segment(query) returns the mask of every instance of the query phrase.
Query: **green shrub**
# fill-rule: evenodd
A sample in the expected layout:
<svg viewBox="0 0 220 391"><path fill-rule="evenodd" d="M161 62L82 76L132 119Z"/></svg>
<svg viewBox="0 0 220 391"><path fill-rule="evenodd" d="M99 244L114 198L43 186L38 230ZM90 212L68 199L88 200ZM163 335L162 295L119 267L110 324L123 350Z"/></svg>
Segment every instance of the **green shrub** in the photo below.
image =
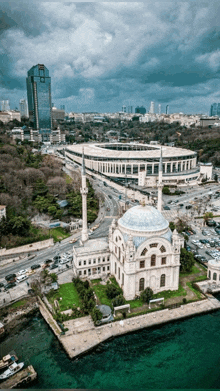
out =
<svg viewBox="0 0 220 391"><path fill-rule="evenodd" d="M94 323L98 322L97 321L102 319L102 314L100 310L97 308L95 306L91 313L91 316Z"/></svg>
<svg viewBox="0 0 220 391"><path fill-rule="evenodd" d="M152 299L153 295L153 292L151 288L147 287L141 294L140 297L143 302L148 303L150 303L148 302Z"/></svg>
<svg viewBox="0 0 220 391"><path fill-rule="evenodd" d="M106 287L106 294L108 298L109 299L113 299L118 296L122 294L123 294L123 292L121 288L113 284L108 284Z"/></svg>
<svg viewBox="0 0 220 391"><path fill-rule="evenodd" d="M117 296L113 299L112 303L114 307L120 306L124 304L125 304L125 299L122 294Z"/></svg>

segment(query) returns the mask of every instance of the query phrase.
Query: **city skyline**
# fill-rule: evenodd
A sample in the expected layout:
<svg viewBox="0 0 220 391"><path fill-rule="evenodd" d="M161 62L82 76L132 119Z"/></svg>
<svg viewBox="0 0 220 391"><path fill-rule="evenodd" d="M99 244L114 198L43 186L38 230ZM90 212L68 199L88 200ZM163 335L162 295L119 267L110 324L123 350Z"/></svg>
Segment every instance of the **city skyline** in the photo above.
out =
<svg viewBox="0 0 220 391"><path fill-rule="evenodd" d="M51 94L55 106L65 105L67 111L86 112L84 111L109 112L120 111L122 106L144 106L148 109L152 100L156 106L161 105L161 112L165 112L168 104L170 113L176 112L208 114L212 103L220 101L219 60L220 56L219 43L219 15L220 7L217 1L199 1L179 3L175 1L165 3L161 2L93 3L48 2L44 3L34 1L28 2L23 0L18 2L2 2L0 12L1 28L1 47L2 67L0 78L0 100L9 100L12 108L18 107L20 99L26 99L26 89L25 82L27 71L35 64L44 64L49 70L53 81Z"/></svg>

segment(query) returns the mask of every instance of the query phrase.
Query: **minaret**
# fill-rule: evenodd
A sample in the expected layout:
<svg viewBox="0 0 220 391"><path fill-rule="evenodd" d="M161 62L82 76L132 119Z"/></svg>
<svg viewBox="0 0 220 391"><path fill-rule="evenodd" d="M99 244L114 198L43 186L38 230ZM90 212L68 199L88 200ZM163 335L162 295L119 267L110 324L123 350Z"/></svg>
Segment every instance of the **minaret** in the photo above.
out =
<svg viewBox="0 0 220 391"><path fill-rule="evenodd" d="M158 185L157 183L158 191L158 203L157 208L161 213L162 209L162 187L163 189L162 178L163 169L162 158L162 148L161 146L160 153L160 157L159 168Z"/></svg>
<svg viewBox="0 0 220 391"><path fill-rule="evenodd" d="M88 238L87 218L87 197L88 189L86 185L86 176L85 167L84 154L84 150L83 148L82 155L82 186L80 190L81 190L82 198L82 217L83 223L82 227L81 238L82 242L84 242L89 239Z"/></svg>

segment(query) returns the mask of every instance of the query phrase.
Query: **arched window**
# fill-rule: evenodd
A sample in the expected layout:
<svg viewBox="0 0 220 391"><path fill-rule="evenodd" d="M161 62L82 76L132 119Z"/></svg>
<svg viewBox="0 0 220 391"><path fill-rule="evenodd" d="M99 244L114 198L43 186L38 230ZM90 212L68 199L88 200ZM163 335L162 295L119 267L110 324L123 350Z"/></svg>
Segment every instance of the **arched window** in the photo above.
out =
<svg viewBox="0 0 220 391"><path fill-rule="evenodd" d="M144 278L141 278L139 281L139 291L143 291L144 289Z"/></svg>
<svg viewBox="0 0 220 391"><path fill-rule="evenodd" d="M161 253L167 252L166 251L166 250L164 246L162 245L160 248Z"/></svg>
<svg viewBox="0 0 220 391"><path fill-rule="evenodd" d="M154 253L151 257L151 266L155 266L156 264L156 256Z"/></svg>
<svg viewBox="0 0 220 391"><path fill-rule="evenodd" d="M164 287L165 285L165 274L162 274L160 278L160 287Z"/></svg>
<svg viewBox="0 0 220 391"><path fill-rule="evenodd" d="M144 248L141 254L141 256L144 256L147 252L148 251L147 248Z"/></svg>
<svg viewBox="0 0 220 391"><path fill-rule="evenodd" d="M213 273L213 280L215 280L216 282L217 278L217 273Z"/></svg>
<svg viewBox="0 0 220 391"><path fill-rule="evenodd" d="M151 245L150 243L150 248L153 248L158 246L158 243L152 243Z"/></svg>
<svg viewBox="0 0 220 391"><path fill-rule="evenodd" d="M211 280L211 271L209 269L209 277Z"/></svg>

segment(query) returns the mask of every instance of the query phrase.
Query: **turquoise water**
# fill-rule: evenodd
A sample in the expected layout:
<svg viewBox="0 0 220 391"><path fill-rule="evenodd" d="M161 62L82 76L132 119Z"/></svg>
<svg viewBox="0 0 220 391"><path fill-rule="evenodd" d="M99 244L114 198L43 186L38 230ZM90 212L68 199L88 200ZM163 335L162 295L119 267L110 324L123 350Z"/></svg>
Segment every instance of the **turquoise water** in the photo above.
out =
<svg viewBox="0 0 220 391"><path fill-rule="evenodd" d="M196 317L179 322L171 323L155 329L146 329L137 333L124 336L107 342L98 347L94 352L74 361L69 360L56 339L41 317L34 318L23 330L14 335L7 338L1 345L0 349L1 357L13 348L17 353L21 362L25 361L26 365L32 364L38 373L38 383L31 386L35 389L78 388L130 389L175 388L198 388L202 389L219 388L220 384L220 311L214 313Z"/></svg>

